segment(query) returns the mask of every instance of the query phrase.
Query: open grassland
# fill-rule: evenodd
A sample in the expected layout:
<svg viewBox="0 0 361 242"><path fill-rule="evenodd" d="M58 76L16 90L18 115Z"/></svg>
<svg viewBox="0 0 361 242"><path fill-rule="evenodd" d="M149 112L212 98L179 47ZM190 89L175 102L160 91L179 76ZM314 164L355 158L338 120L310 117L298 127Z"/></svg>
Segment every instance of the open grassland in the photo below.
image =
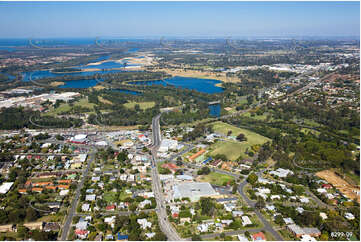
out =
<svg viewBox="0 0 361 242"><path fill-rule="evenodd" d="M203 175L199 177L199 181L202 182L209 182L210 184L217 185L221 186L234 180L235 179L231 176L225 174L221 174L216 172L212 172L207 175Z"/></svg>
<svg viewBox="0 0 361 242"><path fill-rule="evenodd" d="M152 102L131 102L124 104L125 107L129 109L134 109L134 108L137 103L140 107L140 109L144 109L143 110L151 108L155 106L155 102L151 101Z"/></svg>
<svg viewBox="0 0 361 242"><path fill-rule="evenodd" d="M46 113L46 115L50 115L52 116L57 115L61 113L70 111L73 108L67 103L63 103L57 108L51 108L50 111ZM73 104L74 107L78 106L88 108L93 111L95 104L91 103L90 104L86 98L83 98L73 103Z"/></svg>
<svg viewBox="0 0 361 242"><path fill-rule="evenodd" d="M212 151L209 153L214 156L214 155L221 154L225 155L228 159L234 161L242 155L242 156L246 157L246 155L244 153L246 149L248 146L239 142L231 141L218 141L218 142L212 145L211 147Z"/></svg>
<svg viewBox="0 0 361 242"><path fill-rule="evenodd" d="M229 124L219 121L212 123L213 129L214 131L222 134L227 135L228 131L232 131L232 136L236 136L240 134L241 133L245 135L247 139L247 141L241 143L248 143L249 145L262 144L268 141L270 141L270 139L254 132L246 129L239 128Z"/></svg>
<svg viewBox="0 0 361 242"><path fill-rule="evenodd" d="M224 154L229 159L234 161L242 155L244 158L248 158L245 152L247 148L250 149L254 145L260 145L270 140L270 139L249 130L244 129L236 127L232 125L221 122L222 121L218 121L211 124L215 132L220 133L227 136L228 131L232 131L232 136L236 136L241 133L245 135L247 139L247 141L240 142L232 140L222 140L217 142L211 146L211 155Z"/></svg>

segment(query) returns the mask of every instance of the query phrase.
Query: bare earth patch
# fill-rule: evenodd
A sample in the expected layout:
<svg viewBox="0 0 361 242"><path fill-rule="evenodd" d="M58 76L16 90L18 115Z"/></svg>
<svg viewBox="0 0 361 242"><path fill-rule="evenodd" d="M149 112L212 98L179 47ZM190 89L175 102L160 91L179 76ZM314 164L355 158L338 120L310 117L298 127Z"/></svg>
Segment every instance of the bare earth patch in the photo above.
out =
<svg viewBox="0 0 361 242"><path fill-rule="evenodd" d="M355 191L360 192L360 191L359 187L353 186L351 185L335 173L334 171L330 170L326 170L315 173L317 176L325 180L330 183L343 193L347 198L352 199L356 199L359 204L360 202L360 196Z"/></svg>

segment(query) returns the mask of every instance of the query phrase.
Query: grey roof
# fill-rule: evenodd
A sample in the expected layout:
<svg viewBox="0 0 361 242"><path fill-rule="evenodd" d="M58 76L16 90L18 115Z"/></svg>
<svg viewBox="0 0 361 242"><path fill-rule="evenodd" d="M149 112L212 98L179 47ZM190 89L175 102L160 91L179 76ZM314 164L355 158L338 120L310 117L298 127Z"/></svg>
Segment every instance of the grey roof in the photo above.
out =
<svg viewBox="0 0 361 242"><path fill-rule="evenodd" d="M184 183L181 183L177 185L174 186L174 187L173 199L189 197L191 200L197 200L201 197L218 195L218 194L209 183L201 182L188 182Z"/></svg>
<svg viewBox="0 0 361 242"><path fill-rule="evenodd" d="M321 233L319 229L318 228L310 227L307 227L303 228L303 229L306 235L307 234L316 234Z"/></svg>

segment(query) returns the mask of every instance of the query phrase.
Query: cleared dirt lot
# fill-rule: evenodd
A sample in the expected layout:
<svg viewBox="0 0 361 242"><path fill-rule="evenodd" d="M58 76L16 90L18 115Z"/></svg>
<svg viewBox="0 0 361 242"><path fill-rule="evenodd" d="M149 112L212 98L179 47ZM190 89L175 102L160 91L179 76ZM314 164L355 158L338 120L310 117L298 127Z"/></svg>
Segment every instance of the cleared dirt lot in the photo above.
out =
<svg viewBox="0 0 361 242"><path fill-rule="evenodd" d="M325 170L316 173L317 176L325 180L331 184L343 193L347 198L354 199L356 198L358 203L360 203L360 195L357 194L356 191L360 192L360 191L359 187L353 186L351 185L335 173L334 171L330 170Z"/></svg>

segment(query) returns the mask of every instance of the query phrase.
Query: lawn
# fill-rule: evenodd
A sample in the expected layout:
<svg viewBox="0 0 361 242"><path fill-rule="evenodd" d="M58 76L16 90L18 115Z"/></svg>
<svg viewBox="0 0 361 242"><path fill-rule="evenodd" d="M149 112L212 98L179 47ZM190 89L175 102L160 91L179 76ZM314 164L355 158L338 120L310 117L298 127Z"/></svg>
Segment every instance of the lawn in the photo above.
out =
<svg viewBox="0 0 361 242"><path fill-rule="evenodd" d="M210 154L212 155L223 154L227 156L227 158L234 161L241 155L245 158L247 158L245 152L248 147L249 150L251 146L258 144L262 144L270 140L270 139L249 130L244 129L236 127L232 125L218 121L212 124L214 132L223 134L227 135L228 131L232 131L232 136L236 136L241 133L245 134L247 141L240 142L232 140L225 140L219 141L212 145Z"/></svg>
<svg viewBox="0 0 361 242"><path fill-rule="evenodd" d="M214 172L212 172L207 175L203 175L200 177L200 181L203 182L208 182L214 185L217 185L221 186L225 184L224 183L230 182L234 180L235 179L231 176Z"/></svg>
<svg viewBox="0 0 361 242"><path fill-rule="evenodd" d="M255 116L252 117L251 114L251 112L246 112L240 115L242 116L258 120L262 120L262 121L266 120L268 114L266 113L265 113L261 115L257 115L255 112ZM272 120L271 118L270 120Z"/></svg>
<svg viewBox="0 0 361 242"><path fill-rule="evenodd" d="M151 101L152 102L133 102L125 103L124 106L129 109L133 109L137 103L140 107L140 108L144 110L147 109L151 108L155 106L155 102Z"/></svg>
<svg viewBox="0 0 361 242"><path fill-rule="evenodd" d="M247 140L246 142L241 142L244 143L248 143L250 147L251 146L257 144L262 144L268 141L270 141L270 139L263 136L252 131L245 129L239 128L229 124L219 121L213 123L213 130L218 133L223 133L221 134L227 135L228 131L231 130L232 132L231 136L236 136L241 133L242 133L246 136Z"/></svg>
<svg viewBox="0 0 361 242"><path fill-rule="evenodd" d="M67 112L71 110L71 106L67 103L61 103L59 107L55 109L53 108L50 109L49 112L45 113L48 115L55 115L59 114L63 112ZM84 98L74 103L74 107L75 106L85 107L91 109L92 111L95 105L96 104L91 103L90 104L86 98Z"/></svg>
<svg viewBox="0 0 361 242"><path fill-rule="evenodd" d="M238 159L241 155L246 158L246 156L244 153L246 149L250 145L243 144L239 142L233 141L219 141L209 147L213 150L208 154L215 156L213 155L221 154L226 155L226 157L230 160L234 161Z"/></svg>

